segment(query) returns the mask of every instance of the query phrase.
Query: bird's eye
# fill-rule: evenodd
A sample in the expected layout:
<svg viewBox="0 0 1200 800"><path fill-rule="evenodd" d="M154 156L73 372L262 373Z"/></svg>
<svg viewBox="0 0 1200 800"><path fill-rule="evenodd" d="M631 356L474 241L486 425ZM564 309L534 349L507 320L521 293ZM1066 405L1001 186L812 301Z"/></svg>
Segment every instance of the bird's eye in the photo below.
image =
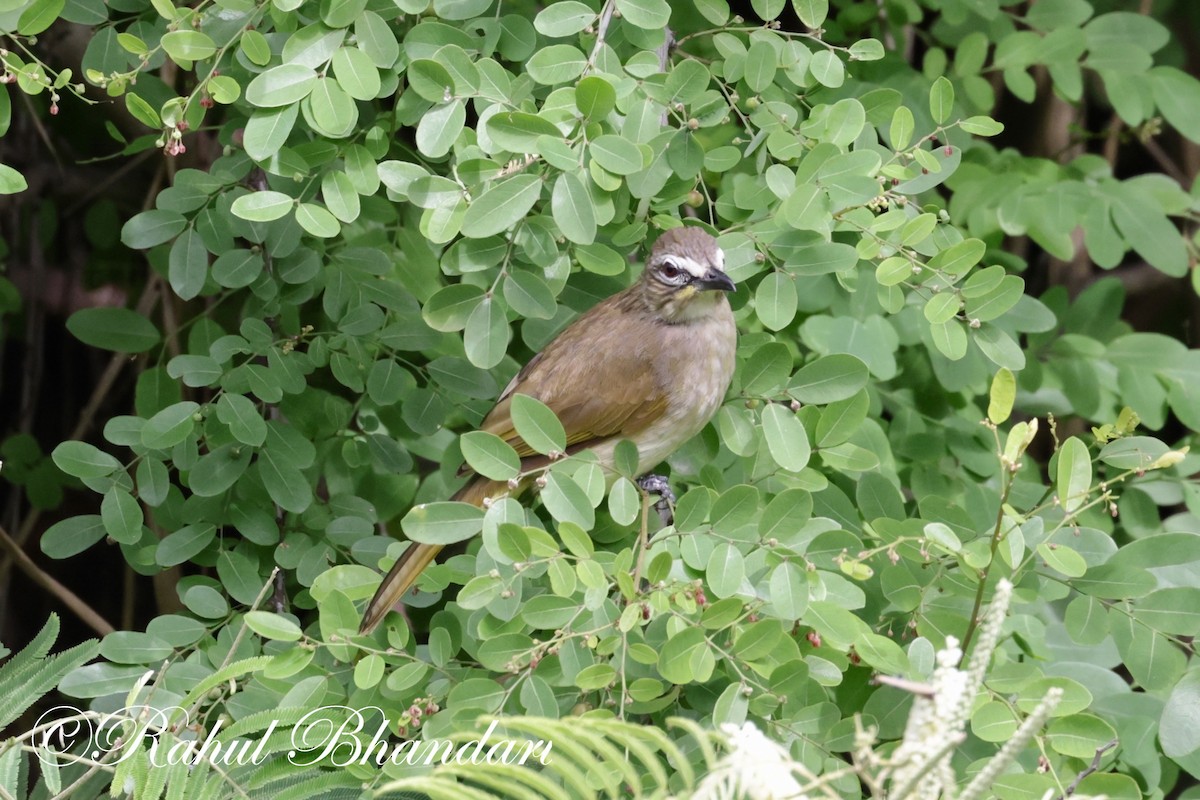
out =
<svg viewBox="0 0 1200 800"><path fill-rule="evenodd" d="M673 262L668 261L659 266L659 274L665 279L669 281L676 281L683 273L680 267Z"/></svg>

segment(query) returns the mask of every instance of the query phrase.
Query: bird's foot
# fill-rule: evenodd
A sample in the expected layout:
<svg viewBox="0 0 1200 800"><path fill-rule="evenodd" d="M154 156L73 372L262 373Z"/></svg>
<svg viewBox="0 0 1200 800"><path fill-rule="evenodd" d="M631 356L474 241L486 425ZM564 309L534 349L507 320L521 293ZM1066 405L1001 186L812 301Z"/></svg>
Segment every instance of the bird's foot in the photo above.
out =
<svg viewBox="0 0 1200 800"><path fill-rule="evenodd" d="M648 474L636 479L636 484L644 493L659 495L654 507L664 525L673 525L673 508L676 502L676 498L665 476L654 474Z"/></svg>

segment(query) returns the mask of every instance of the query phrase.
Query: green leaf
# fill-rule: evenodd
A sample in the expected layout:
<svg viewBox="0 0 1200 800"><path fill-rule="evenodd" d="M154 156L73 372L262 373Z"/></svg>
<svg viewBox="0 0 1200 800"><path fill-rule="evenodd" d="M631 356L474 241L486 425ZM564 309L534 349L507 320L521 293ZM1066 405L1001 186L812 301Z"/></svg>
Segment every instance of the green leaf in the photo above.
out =
<svg viewBox="0 0 1200 800"><path fill-rule="evenodd" d="M217 49L216 44L208 35L196 30L180 30L165 33L161 39L161 46L174 61L193 61L205 59L215 54Z"/></svg>
<svg viewBox="0 0 1200 800"><path fill-rule="evenodd" d="M1077 578L1083 576L1087 570L1087 563L1080 554L1071 548L1054 543L1044 542L1037 546L1038 555L1045 561L1046 565L1070 578Z"/></svg>
<svg viewBox="0 0 1200 800"><path fill-rule="evenodd" d="M616 93L611 83L605 78L593 75L582 78L578 83L575 90L576 106L583 115L591 120L601 119L609 114L615 106L616 100ZM569 5L572 0L565 3L556 3L548 7L547 10L563 5Z"/></svg>
<svg viewBox="0 0 1200 800"><path fill-rule="evenodd" d="M1017 715L1007 704L997 701L989 701L976 708L971 714L970 721L971 731L984 742L1004 742L1011 738L1018 728L1019 723Z"/></svg>
<svg viewBox="0 0 1200 800"><path fill-rule="evenodd" d="M234 200L231 207L232 213L236 216L251 222L267 222L282 218L290 212L295 204L294 199L278 191L264 190L243 195Z"/></svg>
<svg viewBox="0 0 1200 800"><path fill-rule="evenodd" d="M500 112L488 118L484 126L485 133L500 147L512 153L527 153L536 151L536 141L539 136L546 136L562 140L563 136L560 130L549 120L534 114L522 112Z"/></svg>
<svg viewBox="0 0 1200 800"><path fill-rule="evenodd" d="M557 178L552 192L551 207L553 217L563 235L570 241L577 244L590 244L595 240L597 228L593 203L589 192L580 179L573 174L565 172Z"/></svg>
<svg viewBox="0 0 1200 800"><path fill-rule="evenodd" d="M434 545L446 545L465 540L477 534L482 530L484 510L468 503L456 502L436 502L417 505L404 516L401 522L402 530L409 539L415 542Z"/></svg>
<svg viewBox="0 0 1200 800"><path fill-rule="evenodd" d="M1128 566L1118 562L1112 562L1089 568L1085 575L1072 581L1072 585L1081 592L1104 599L1125 599L1145 596L1156 588L1157 582L1153 574L1144 569ZM1139 630L1145 627L1138 625Z"/></svg>
<svg viewBox="0 0 1200 800"><path fill-rule="evenodd" d="M1192 668L1173 688L1163 707L1163 711L1159 722L1158 737L1164 754L1173 759L1179 760L1193 755L1200 750L1200 669Z"/></svg>
<svg viewBox="0 0 1200 800"><path fill-rule="evenodd" d="M135 93L130 92L125 95L126 108L132 116L149 128L156 129L162 127L162 122L157 112L152 106Z"/></svg>
<svg viewBox="0 0 1200 800"><path fill-rule="evenodd" d="M540 178L535 175L523 174L511 177L496 184L475 199L467 209L462 226L463 235L472 238L481 238L498 234L510 228L526 216L540 196L542 185Z"/></svg>
<svg viewBox="0 0 1200 800"><path fill-rule="evenodd" d="M368 54L356 47L341 47L333 55L332 66L338 83L347 94L356 100L369 101L375 98L381 90L381 81L378 70Z"/></svg>
<svg viewBox="0 0 1200 800"><path fill-rule="evenodd" d="M231 434L241 443L255 447L260 446L265 442L267 434L267 425L252 400L241 394L226 391L216 402L216 413L218 420L228 426Z"/></svg>
<svg viewBox="0 0 1200 800"><path fill-rule="evenodd" d="M776 615L783 619L791 621L800 619L807 608L809 597L808 583L803 569L793 561L785 561L773 569L768 583L770 604Z"/></svg>
<svg viewBox="0 0 1200 800"><path fill-rule="evenodd" d="M772 272L761 281L755 291L755 312L766 328L773 331L778 331L788 326L794 319L798 306L798 295L795 278L785 272Z"/></svg>
<svg viewBox="0 0 1200 800"><path fill-rule="evenodd" d="M290 105L298 102L308 96L316 84L318 77L316 71L312 68L298 63L290 63L273 67L258 75L246 86L245 99L252 105L263 108L273 108Z"/></svg>
<svg viewBox="0 0 1200 800"><path fill-rule="evenodd" d="M122 228L121 240L124 245L133 249L146 249L171 240L187 226L187 219L178 212L154 209L142 212L129 219Z"/></svg>
<svg viewBox="0 0 1200 800"><path fill-rule="evenodd" d="M823 49L813 55L809 65L809 70L815 79L822 85L829 88L839 88L845 80L845 67L835 52Z"/></svg>
<svg viewBox="0 0 1200 800"><path fill-rule="evenodd" d="M22 174L8 165L0 164L0 195L7 194L13 194L21 192L28 188L27 182Z"/></svg>
<svg viewBox="0 0 1200 800"><path fill-rule="evenodd" d="M1046 734L1051 748L1062 755L1088 760L1094 756L1098 748L1117 737L1116 731L1106 722L1098 717L1088 714L1076 714L1055 720L1050 725Z"/></svg>
<svg viewBox="0 0 1200 800"><path fill-rule="evenodd" d="M396 403L416 385L410 372L391 358L381 358L374 362L368 374L366 385L367 392L372 401L380 406L387 406Z"/></svg>
<svg viewBox="0 0 1200 800"><path fill-rule="evenodd" d="M183 401L171 405L163 409L147 420L141 431L142 445L150 449L168 449L183 441L193 432L200 405L191 401Z"/></svg>
<svg viewBox="0 0 1200 800"><path fill-rule="evenodd" d="M520 393L512 395L510 411L516 432L527 445L536 452L544 454L565 452L567 447L566 434L562 424L552 410L535 398Z"/></svg>
<svg viewBox="0 0 1200 800"><path fill-rule="evenodd" d="M243 475L251 460L252 451L232 443L214 448L199 458L188 474L187 481L194 494L201 497L213 497L223 494Z"/></svg>
<svg viewBox="0 0 1200 800"><path fill-rule="evenodd" d="M1082 645L1098 645L1109 637L1109 630L1105 606L1101 601L1087 595L1079 595L1068 604L1064 618L1065 627L1071 639L1076 643Z"/></svg>
<svg viewBox="0 0 1200 800"><path fill-rule="evenodd" d="M143 521L142 508L129 492L118 486L114 486L107 491L101 504L101 516L105 529L112 538L124 544L134 544L141 538Z"/></svg>
<svg viewBox="0 0 1200 800"><path fill-rule="evenodd" d="M243 135L243 146L250 157L257 161L265 161L276 155L281 147L286 143L299 114L299 102L278 108L254 110L246 124Z"/></svg>
<svg viewBox="0 0 1200 800"><path fill-rule="evenodd" d="M595 526L595 514L590 500L582 487L574 479L552 472L546 475L547 483L540 493L540 498L555 520L564 523L573 523L585 531L590 530Z"/></svg>
<svg viewBox="0 0 1200 800"><path fill-rule="evenodd" d="M229 288L242 288L250 285L263 273L264 261L261 253L245 249L233 249L221 254L212 265L212 275L214 280L222 286Z"/></svg>
<svg viewBox="0 0 1200 800"><path fill-rule="evenodd" d="M1064 511L1071 513L1079 509L1084 503L1091 485L1092 475L1091 461L1086 445L1076 437L1070 437L1061 447L1057 456L1056 485L1057 496Z"/></svg>
<svg viewBox="0 0 1200 800"><path fill-rule="evenodd" d="M538 51L525 64L528 74L535 82L545 85L556 85L573 81L581 75L587 63L587 57L575 46L563 44L546 46Z"/></svg>
<svg viewBox="0 0 1200 800"><path fill-rule="evenodd" d="M83 309L71 315L66 324L68 330L77 338L84 343L101 349L127 353L138 353L145 352L159 343L161 337L153 323L140 314L129 309L97 307Z"/></svg>
<svg viewBox="0 0 1200 800"><path fill-rule="evenodd" d="M313 498L312 486L296 464L292 454L284 452L276 452L269 447L262 452L257 462L258 473L271 499L283 509L295 513L302 513L312 504Z"/></svg>
<svg viewBox="0 0 1200 800"><path fill-rule="evenodd" d="M532 271L514 270L507 275L503 287L503 295L509 306L520 315L528 318L545 319L552 319L558 306L553 292L544 280Z"/></svg>
<svg viewBox="0 0 1200 800"><path fill-rule="evenodd" d="M1180 133L1195 142L1200 142L1200 82L1194 77L1174 67L1166 66L1157 66L1149 72L1155 102L1163 116Z"/></svg>
<svg viewBox="0 0 1200 800"><path fill-rule="evenodd" d="M62 520L49 527L40 537L39 545L43 553L52 558L65 559L82 552L98 542L106 536L107 532L100 515L78 515Z"/></svg>
<svg viewBox="0 0 1200 800"><path fill-rule="evenodd" d="M516 477L520 471L521 462L515 450L496 435L483 431L474 431L463 434L460 440L460 446L467 464L478 473L494 480L506 481Z"/></svg>
<svg viewBox="0 0 1200 800"><path fill-rule="evenodd" d="M889 133L892 147L897 150L902 150L908 147L915 128L915 122L911 110L906 106L901 105L894 111Z"/></svg>
<svg viewBox="0 0 1200 800"><path fill-rule="evenodd" d="M1141 191L1126 184L1113 190L1112 216L1117 229L1133 249L1154 267L1171 277L1183 277L1187 272L1188 259L1182 238L1175 226L1163 213L1158 203Z"/></svg>
<svg viewBox="0 0 1200 800"><path fill-rule="evenodd" d="M324 207L315 203L300 203L295 210L295 217L297 222L305 231L318 238L332 238L338 235L341 230L341 226L336 217Z"/></svg>
<svg viewBox="0 0 1200 800"><path fill-rule="evenodd" d="M575 35L597 20L597 12L583 3L576 0L565 0L549 4L538 13L534 20L534 28L541 34L554 38L560 38Z"/></svg>
<svg viewBox="0 0 1200 800"><path fill-rule="evenodd" d="M964 357L967 351L968 339L963 323L955 318L943 323L930 325L931 336L938 351L952 361L956 361Z"/></svg>
<svg viewBox="0 0 1200 800"><path fill-rule="evenodd" d="M482 288L469 284L459 283L443 287L433 294L426 302L422 310L422 318L434 330L445 332L459 331L464 328L471 314L481 301L484 295Z"/></svg>
<svg viewBox="0 0 1200 800"><path fill-rule="evenodd" d="M25 36L31 36L41 33L50 27L61 15L65 6L65 0L36 0L21 13L17 23L17 32Z"/></svg>
<svg viewBox="0 0 1200 800"><path fill-rule="evenodd" d="M122 467L121 462L111 455L102 451L90 444L78 441L67 441L58 445L51 453L52 460L65 474L80 478L98 478L108 476Z"/></svg>
<svg viewBox="0 0 1200 800"><path fill-rule="evenodd" d="M1016 382L1013 374L1008 368L1001 368L992 379L989 395L988 417L991 422L998 425L1006 421L1010 416L1016 396Z"/></svg>
<svg viewBox="0 0 1200 800"><path fill-rule="evenodd" d="M352 133L357 122L358 112L354 101L338 81L331 77L319 77L307 97L313 126L321 133L331 138L342 138ZM418 125L418 147L424 152L433 153L432 148L421 147L421 134L422 126ZM457 130L451 135L447 133L450 144L457 135ZM431 117L432 113L425 116Z"/></svg>
<svg viewBox="0 0 1200 800"><path fill-rule="evenodd" d="M931 116L936 124L944 124L952 112L954 101L954 87L946 77L942 76L936 79L931 87L929 101Z"/></svg>
<svg viewBox="0 0 1200 800"><path fill-rule="evenodd" d="M962 304L958 296L951 292L940 292L932 296L926 303L923 310L924 315L931 324L940 324L948 322L956 317Z"/></svg>
<svg viewBox="0 0 1200 800"><path fill-rule="evenodd" d="M722 542L714 548L708 560L706 570L706 583L717 598L731 597L737 593L745 576L745 559L738 549L728 542Z"/></svg>
<svg viewBox="0 0 1200 800"><path fill-rule="evenodd" d="M492 296L485 295L468 317L464 331L464 345L467 357L470 362L481 369L489 369L497 365L504 357L511 333L502 305L496 302Z"/></svg>
<svg viewBox="0 0 1200 800"><path fill-rule="evenodd" d="M796 414L787 407L777 403L771 403L764 408L762 414L763 434L772 457L779 466L791 472L799 472L807 465L811 454L811 448L806 430Z"/></svg>
<svg viewBox="0 0 1200 800"><path fill-rule="evenodd" d="M744 77L748 86L755 92L763 92L773 83L778 66L778 56L775 46L765 41L758 41L751 45L747 53L744 64Z"/></svg>
<svg viewBox="0 0 1200 800"><path fill-rule="evenodd" d="M264 66L269 63L271 56L270 47L264 35L256 30L248 30L243 32L239 44L242 51L251 62L258 66Z"/></svg>
<svg viewBox="0 0 1200 800"><path fill-rule="evenodd" d="M607 134L596 138L589 144L589 152L593 159L604 169L617 175L632 175L643 170L646 162L644 151L635 143L617 135Z"/></svg>
<svg viewBox="0 0 1200 800"><path fill-rule="evenodd" d="M828 13L828 0L792 0L793 7L802 22L811 29L818 29L823 25Z"/></svg>
<svg viewBox="0 0 1200 800"><path fill-rule="evenodd" d="M666 27L670 20L671 8L667 0L616 0L616 6L624 18L634 26L648 30L660 30Z"/></svg>
<svg viewBox="0 0 1200 800"><path fill-rule="evenodd" d="M1140 621L1157 631L1168 634L1193 637L1200 633L1200 588L1190 587L1168 587L1151 593L1140 600L1136 607L1137 616Z"/></svg>
<svg viewBox="0 0 1200 800"><path fill-rule="evenodd" d="M795 375L789 388L789 393L800 402L821 405L845 399L855 394L866 385L869 375L867 367L861 360L853 356L842 354L835 354L822 357L800 369Z"/></svg>
<svg viewBox="0 0 1200 800"><path fill-rule="evenodd" d="M396 36L381 16L373 11L367 10L362 13L355 22L355 34L358 44L369 57L378 69L387 69L394 65L399 55L399 47Z"/></svg>
<svg viewBox="0 0 1200 800"><path fill-rule="evenodd" d="M208 271L208 253L201 237L194 228L188 228L176 240L170 249L168 274L169 282L175 293L183 300L189 300L198 296L203 287Z"/></svg>
<svg viewBox="0 0 1200 800"><path fill-rule="evenodd" d="M959 553L962 549L962 545L958 537L951 528L943 523L933 522L923 526L923 533L926 539L932 543L951 553Z"/></svg>
<svg viewBox="0 0 1200 800"><path fill-rule="evenodd" d="M252 610L245 613L243 618L247 627L264 638L279 641L298 641L303 635L299 626L292 620L280 614L264 611Z"/></svg>
<svg viewBox="0 0 1200 800"><path fill-rule="evenodd" d="M1004 125L988 116L975 116L962 120L960 124L961 129L970 134L989 137L997 135L1004 131Z"/></svg>
<svg viewBox="0 0 1200 800"><path fill-rule="evenodd" d="M155 562L162 567L176 566L191 559L212 543L216 535L216 526L210 523L186 525L175 532L169 534L158 543L155 554Z"/></svg>
<svg viewBox="0 0 1200 800"><path fill-rule="evenodd" d="M115 631L104 637L100 645L99 652L104 658L118 663L145 664L162 661L172 656L172 648L170 644L159 638L150 634L131 631Z"/></svg>
<svg viewBox="0 0 1200 800"><path fill-rule="evenodd" d="M702 679L697 674L692 662L694 652L708 647L703 629L696 627L687 627L674 635L660 648L657 666L660 675L669 682L675 684L685 684Z"/></svg>
<svg viewBox="0 0 1200 800"><path fill-rule="evenodd" d="M885 50L883 45L879 40L871 38L855 40L850 46L849 51L851 61L873 61L882 59L885 55Z"/></svg>
<svg viewBox="0 0 1200 800"><path fill-rule="evenodd" d="M1020 301L1025 289L1023 278L1013 275L1006 275L996 287L980 296L970 296L965 299L965 310L968 317L982 321L990 321L996 319L1009 311Z"/></svg>
<svg viewBox="0 0 1200 800"><path fill-rule="evenodd" d="M417 59L410 64L406 74L410 86L415 93L424 99L434 103L445 103L454 96L454 80L450 73L442 63L432 59Z"/></svg>

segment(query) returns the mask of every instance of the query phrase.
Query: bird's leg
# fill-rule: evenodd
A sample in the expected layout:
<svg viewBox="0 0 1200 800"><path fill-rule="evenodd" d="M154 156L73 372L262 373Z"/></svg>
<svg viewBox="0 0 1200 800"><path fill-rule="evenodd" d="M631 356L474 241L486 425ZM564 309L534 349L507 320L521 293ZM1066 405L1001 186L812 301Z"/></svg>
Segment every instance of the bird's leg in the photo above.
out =
<svg viewBox="0 0 1200 800"><path fill-rule="evenodd" d="M659 499L654 506L664 526L673 524L673 508L676 502L676 498L665 476L654 474L647 474L637 479L636 484L644 493L658 495Z"/></svg>
<svg viewBox="0 0 1200 800"><path fill-rule="evenodd" d="M648 518L651 505L650 495L658 495L659 499L653 504L664 526L673 523L673 508L675 497L666 478L660 475L648 474L637 479L635 483L642 492L642 508L638 550L633 577L634 590L640 592L640 586L649 537Z"/></svg>

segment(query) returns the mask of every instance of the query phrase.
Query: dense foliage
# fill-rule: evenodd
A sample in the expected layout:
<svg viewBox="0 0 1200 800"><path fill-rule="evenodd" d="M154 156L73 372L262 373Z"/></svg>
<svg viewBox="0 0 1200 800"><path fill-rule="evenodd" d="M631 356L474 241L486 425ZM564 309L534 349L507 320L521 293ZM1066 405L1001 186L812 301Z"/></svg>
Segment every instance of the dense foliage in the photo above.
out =
<svg viewBox="0 0 1200 800"><path fill-rule="evenodd" d="M143 577L176 569L179 609L102 639L98 661L65 675L59 691L103 711L136 699L245 736L283 719L264 770L196 773L188 790L304 797L411 776L410 766L293 768L285 728L318 705L377 706L399 735L437 737L475 730L480 714L611 717L665 727L672 716L715 725L753 720L841 797L864 789L844 760L866 727L883 743L900 740L913 696L903 687L872 683L876 673L927 681L949 636L970 653L980 611L1002 577L1016 585L1009 621L953 765L965 777L978 770L1054 686L1063 694L1046 729L991 786L1002 800L1061 795L1096 757L1096 769L1070 790L1122 800L1161 797L1200 772L1200 675L1191 645L1200 623L1200 462L1186 451L1200 429L1200 351L1122 321L1124 288L1112 277L1041 290L1050 260L1153 269L1194 293L1200 192L1165 173L1121 174L1100 150L1106 125L1154 148L1165 127L1200 142L1200 83L1180 69L1185 54L1160 19L1105 0L754 0L741 19L721 0L560 0L199 0L5 0L1 130L17 97L49 111L107 94L152 132L126 142L126 153L162 149L171 183L121 227L120 241L147 261L140 307L78 310L66 326L87 345L139 355L134 407L42 456L26 436L6 441L4 478L44 506L58 501L60 485L91 490L96 513L68 516L40 534L41 553L62 560L111 546ZM448 503L460 462L498 480L517 477L517 455L496 437L469 432L516 370L572 317L630 281L646 242L684 217L721 235L740 332L738 374L716 421L670 460L675 524L660 529L626 471L611 489L587 453L555 462L539 495L479 509ZM402 546L400 537L464 546L425 574L408 608L368 638L355 635L361 606ZM1033 103L1040 96L1080 111L1077 140L1049 158L994 144L1002 104ZM39 61L36 42L59 19L92 27L79 73ZM142 754L117 766L113 791L157 798L166 778ZM513 413L539 451L563 450L561 428L536 405ZM0 187L20 193L21 173L3 166ZM29 768L10 748L0 778ZM89 783L97 793L114 779L109 766ZM183 796L186 771L174 771L170 796ZM84 765L49 778L68 786ZM616 771L620 750L598 751ZM677 750L702 765L701 748Z"/></svg>

